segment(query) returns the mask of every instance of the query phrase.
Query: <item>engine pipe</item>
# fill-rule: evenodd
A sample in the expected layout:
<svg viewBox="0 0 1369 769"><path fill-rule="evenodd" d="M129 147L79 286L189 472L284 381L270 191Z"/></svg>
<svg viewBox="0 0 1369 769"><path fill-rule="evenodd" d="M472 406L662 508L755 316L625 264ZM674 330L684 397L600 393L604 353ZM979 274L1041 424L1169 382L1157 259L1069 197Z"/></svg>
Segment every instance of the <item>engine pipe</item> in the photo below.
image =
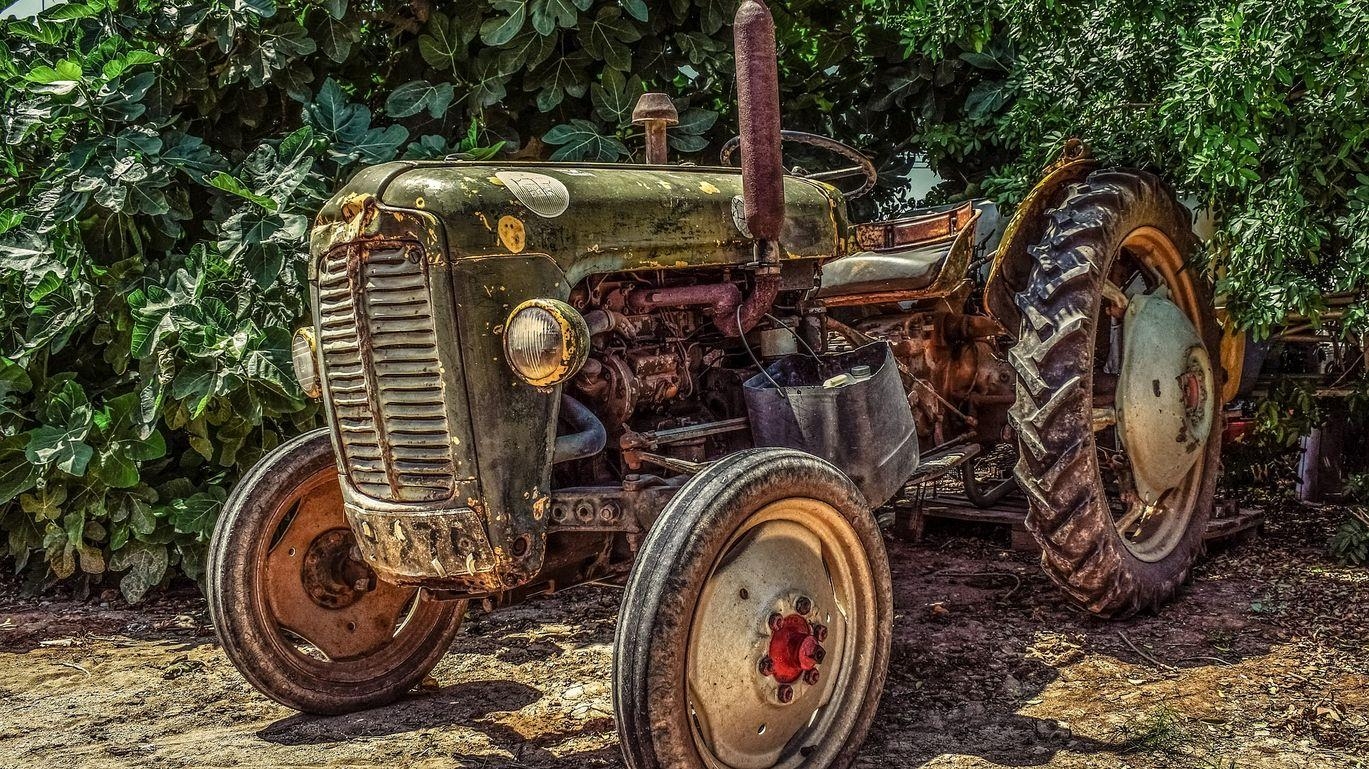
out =
<svg viewBox="0 0 1369 769"><path fill-rule="evenodd" d="M561 414L574 432L556 437L553 452L553 464L592 457L603 451L607 442L607 434L604 425L593 412L573 397L563 394L561 398Z"/></svg>
<svg viewBox="0 0 1369 769"><path fill-rule="evenodd" d="M755 276L755 288L745 299L736 284L730 283L670 287L632 291L627 298L628 306L636 312L648 312L659 307L707 306L711 309L714 325L727 337L738 337L753 328L772 307L780 289L781 281L776 259L761 257L761 265ZM763 243L757 246L762 250L773 249L773 244Z"/></svg>

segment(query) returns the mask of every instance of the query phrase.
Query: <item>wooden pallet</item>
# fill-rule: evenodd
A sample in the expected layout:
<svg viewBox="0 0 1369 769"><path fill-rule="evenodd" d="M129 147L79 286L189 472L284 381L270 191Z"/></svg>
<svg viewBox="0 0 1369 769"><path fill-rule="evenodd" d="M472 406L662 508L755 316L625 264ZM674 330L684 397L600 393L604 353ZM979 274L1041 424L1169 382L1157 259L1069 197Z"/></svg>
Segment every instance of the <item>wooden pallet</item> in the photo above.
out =
<svg viewBox="0 0 1369 769"><path fill-rule="evenodd" d="M1027 502L1020 494L1011 495L993 508L987 509L978 508L961 495L943 494L920 498L916 494L894 501L893 531L896 535L914 541L921 541L928 519L936 519L978 524L1004 525L1010 528L1012 550L1030 552L1039 551L1036 541L1025 525ZM1204 539L1210 543L1234 539L1252 534L1263 524L1264 512L1258 509L1239 509L1233 501L1218 500L1213 518L1209 521Z"/></svg>

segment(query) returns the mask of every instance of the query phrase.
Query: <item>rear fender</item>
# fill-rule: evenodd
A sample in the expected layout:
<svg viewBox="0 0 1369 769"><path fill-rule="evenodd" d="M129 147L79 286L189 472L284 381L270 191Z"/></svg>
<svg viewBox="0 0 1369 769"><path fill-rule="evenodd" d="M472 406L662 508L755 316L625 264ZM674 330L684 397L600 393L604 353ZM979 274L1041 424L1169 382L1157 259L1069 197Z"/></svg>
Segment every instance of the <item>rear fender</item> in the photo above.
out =
<svg viewBox="0 0 1369 769"><path fill-rule="evenodd" d="M1071 141L1066 147L1063 155L1046 173L1018 206L1005 231L993 260L984 296L985 310L1015 337L1022 318L1015 301L1016 295L1026 289L1032 263L1029 247L1037 243L1045 232L1047 212L1057 205L1070 185L1081 182L1098 166L1081 143Z"/></svg>

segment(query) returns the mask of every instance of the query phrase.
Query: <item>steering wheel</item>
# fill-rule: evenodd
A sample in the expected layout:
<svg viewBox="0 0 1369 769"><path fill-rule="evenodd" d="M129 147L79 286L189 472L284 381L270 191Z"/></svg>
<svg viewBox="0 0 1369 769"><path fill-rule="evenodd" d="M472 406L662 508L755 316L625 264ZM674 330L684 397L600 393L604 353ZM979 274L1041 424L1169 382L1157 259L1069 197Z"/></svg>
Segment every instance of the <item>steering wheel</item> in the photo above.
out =
<svg viewBox="0 0 1369 769"><path fill-rule="evenodd" d="M781 130L782 141L814 146L853 161L857 165L833 170L810 173L797 173L802 177L826 182L859 175L865 177L862 186L852 192L843 192L844 197L851 199L862 197L873 190L878 178L878 173L874 163L854 148L832 138L799 131ZM741 136L735 136L723 146L720 152L720 160L723 165L731 165L731 157L741 144Z"/></svg>

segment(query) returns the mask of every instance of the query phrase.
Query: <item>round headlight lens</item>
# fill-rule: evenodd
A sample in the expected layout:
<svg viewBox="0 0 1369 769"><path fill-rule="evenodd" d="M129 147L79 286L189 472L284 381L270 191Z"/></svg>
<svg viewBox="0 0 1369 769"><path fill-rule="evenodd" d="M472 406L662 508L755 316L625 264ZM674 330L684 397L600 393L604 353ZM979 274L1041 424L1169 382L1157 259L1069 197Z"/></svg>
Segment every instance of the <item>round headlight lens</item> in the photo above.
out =
<svg viewBox="0 0 1369 769"><path fill-rule="evenodd" d="M584 318L568 304L557 300L537 299L522 303L511 313L505 325L504 346L507 359L514 372L527 383L538 386L550 386L561 382L576 374L585 361L589 346L589 330Z"/></svg>
<svg viewBox="0 0 1369 769"><path fill-rule="evenodd" d="M317 364L315 335L312 329L306 327L296 330L292 342L292 362L296 378L304 394L310 398L318 398L321 394L321 382Z"/></svg>

